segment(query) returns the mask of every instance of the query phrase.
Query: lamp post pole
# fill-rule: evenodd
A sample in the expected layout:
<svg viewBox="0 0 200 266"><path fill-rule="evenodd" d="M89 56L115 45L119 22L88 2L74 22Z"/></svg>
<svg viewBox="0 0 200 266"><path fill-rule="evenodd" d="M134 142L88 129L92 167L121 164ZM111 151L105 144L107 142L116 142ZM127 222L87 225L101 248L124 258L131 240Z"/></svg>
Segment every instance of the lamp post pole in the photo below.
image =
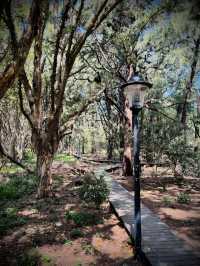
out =
<svg viewBox="0 0 200 266"><path fill-rule="evenodd" d="M138 118L141 108L139 108L132 106L131 111L132 109L132 124L133 144L133 162L134 182L134 194L135 192L134 201L134 217L135 222L134 227L135 225L134 235L136 254L138 256L141 252L141 237L142 239L141 230L141 213L140 184L140 169L141 171L140 164L140 135L139 118Z"/></svg>
<svg viewBox="0 0 200 266"><path fill-rule="evenodd" d="M128 100L129 106L132 111L132 123L133 145L133 161L134 183L134 189L135 193L134 200L134 236L136 255L140 257L142 256L141 238L142 240L141 225L141 210L140 187L140 174L141 170L140 161L140 132L139 121L138 117L141 110L144 105L145 91L153 86L149 82L144 80L140 75L132 73L129 78L129 79L126 83L122 84L122 88L124 89L124 93Z"/></svg>

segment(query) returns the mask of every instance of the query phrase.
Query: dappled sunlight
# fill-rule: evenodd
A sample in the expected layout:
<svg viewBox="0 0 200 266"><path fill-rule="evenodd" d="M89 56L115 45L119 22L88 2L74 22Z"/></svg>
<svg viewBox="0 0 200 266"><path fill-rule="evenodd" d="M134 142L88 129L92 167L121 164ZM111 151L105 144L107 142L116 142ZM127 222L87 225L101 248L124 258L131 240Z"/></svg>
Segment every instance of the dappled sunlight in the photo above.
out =
<svg viewBox="0 0 200 266"><path fill-rule="evenodd" d="M200 30L200 6L198 0L183 1L155 0L92 0L0 0L0 220L0 266L146 266L150 264L162 266L186 266L199 265L200 256L195 256L190 248L200 252Z"/></svg>
<svg viewBox="0 0 200 266"><path fill-rule="evenodd" d="M16 215L25 219L24 224L10 229L3 234L5 234L0 241L1 250L0 255L6 261L15 260L18 254L28 251L31 247L38 246L36 250L39 254L41 260L54 262L59 265L63 265L67 261L69 266L79 262L90 263L99 263L99 265L106 265L110 263L121 262L132 258L133 254L132 246L128 243L129 238L125 231L120 225L118 220L110 211L107 203L102 206L100 210L95 210L94 207L90 208L81 203L77 193L77 189L80 185L80 178L85 171L80 171L80 168L72 168L62 163L58 169L59 175L57 172L57 166L54 167L54 174L55 176L53 186L56 193L54 198L40 199L36 199L34 194L29 195L29 198L23 198L16 201L17 210ZM95 220L90 221L91 224L79 228L75 223L76 220L71 219L66 215L72 211L77 214L77 219L86 219L85 214L89 213L91 218L93 213ZM84 163L85 169L89 170L90 166ZM79 216L82 212L84 216ZM76 233L78 238L76 239Z"/></svg>

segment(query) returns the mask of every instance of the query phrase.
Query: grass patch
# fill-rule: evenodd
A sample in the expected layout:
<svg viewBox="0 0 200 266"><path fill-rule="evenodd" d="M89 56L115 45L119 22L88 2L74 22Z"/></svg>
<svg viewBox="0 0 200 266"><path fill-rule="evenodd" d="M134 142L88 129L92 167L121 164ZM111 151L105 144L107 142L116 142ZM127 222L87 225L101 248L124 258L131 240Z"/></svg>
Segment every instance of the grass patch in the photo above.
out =
<svg viewBox="0 0 200 266"><path fill-rule="evenodd" d="M86 226L95 225L101 223L102 223L102 218L98 217L97 216L97 215L90 213L80 212L70 211L66 213L66 216L67 220L72 220L76 225L81 227L82 226Z"/></svg>
<svg viewBox="0 0 200 266"><path fill-rule="evenodd" d="M15 208L7 208L4 210L0 211L0 235L3 235L7 230L16 226L20 226L26 224L28 220L28 218L26 217L22 217L17 214L17 211L19 211Z"/></svg>
<svg viewBox="0 0 200 266"><path fill-rule="evenodd" d="M28 175L12 175L7 183L4 183L0 184L0 200L15 200L20 198L24 196L25 195L32 193L36 188L38 183L38 179L34 175L30 175L26 174Z"/></svg>
<svg viewBox="0 0 200 266"><path fill-rule="evenodd" d="M19 167L14 164L9 164L11 165L7 165L1 168L0 173L3 174L14 174L25 171L20 167Z"/></svg>
<svg viewBox="0 0 200 266"><path fill-rule="evenodd" d="M75 162L76 160L77 159L73 156L69 155L62 153L64 154L57 154L54 159L57 161L66 162Z"/></svg>

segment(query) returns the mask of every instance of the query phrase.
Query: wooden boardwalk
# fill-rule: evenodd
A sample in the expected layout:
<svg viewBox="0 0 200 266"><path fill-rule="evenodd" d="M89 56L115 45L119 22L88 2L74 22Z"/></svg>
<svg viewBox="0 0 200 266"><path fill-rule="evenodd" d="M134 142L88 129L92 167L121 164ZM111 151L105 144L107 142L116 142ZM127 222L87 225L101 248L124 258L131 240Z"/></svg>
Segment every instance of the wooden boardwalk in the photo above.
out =
<svg viewBox="0 0 200 266"><path fill-rule="evenodd" d="M143 205L142 206L142 248L145 255L148 260L152 266L200 266L200 253L195 252L182 240L177 237L164 222L161 221L158 216L153 213L153 212ZM125 189L117 182L111 179L105 171L108 167L104 168L104 173L105 177L111 188L111 192L109 198L110 203L111 203L120 219L123 221L125 227L129 233L133 238L134 234L134 205L133 194L129 192ZM99 169L98 173L102 175L103 169L101 170Z"/></svg>

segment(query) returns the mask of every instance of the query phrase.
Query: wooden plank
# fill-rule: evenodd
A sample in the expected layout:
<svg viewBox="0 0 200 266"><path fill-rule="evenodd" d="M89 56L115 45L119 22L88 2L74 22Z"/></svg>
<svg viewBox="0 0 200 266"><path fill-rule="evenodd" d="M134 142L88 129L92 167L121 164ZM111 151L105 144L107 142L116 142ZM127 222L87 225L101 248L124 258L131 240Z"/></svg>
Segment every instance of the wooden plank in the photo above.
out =
<svg viewBox="0 0 200 266"><path fill-rule="evenodd" d="M143 235L142 246L143 250L147 258L153 266L200 266L200 254L193 251L184 241L179 239L170 229L167 225L163 222L150 210L142 204L141 208L142 228L142 237ZM133 238L134 236L134 203L133 194L129 192L121 186L118 182L109 180L111 183L111 191L109 199L119 217L123 222L126 229Z"/></svg>

